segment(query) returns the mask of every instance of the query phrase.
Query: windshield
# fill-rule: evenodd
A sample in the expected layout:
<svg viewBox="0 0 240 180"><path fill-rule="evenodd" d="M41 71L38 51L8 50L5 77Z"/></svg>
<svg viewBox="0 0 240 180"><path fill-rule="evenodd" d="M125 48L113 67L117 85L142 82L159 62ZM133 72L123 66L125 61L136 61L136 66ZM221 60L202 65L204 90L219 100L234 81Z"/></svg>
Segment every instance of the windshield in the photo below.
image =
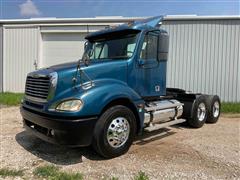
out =
<svg viewBox="0 0 240 180"><path fill-rule="evenodd" d="M134 33L128 34L121 34L110 35L101 39L100 38L92 39L87 43L86 51L90 52L89 56L91 61L92 60L102 60L111 59L109 60L116 59L127 59L131 57L132 57L134 51L136 46L137 33L135 31Z"/></svg>

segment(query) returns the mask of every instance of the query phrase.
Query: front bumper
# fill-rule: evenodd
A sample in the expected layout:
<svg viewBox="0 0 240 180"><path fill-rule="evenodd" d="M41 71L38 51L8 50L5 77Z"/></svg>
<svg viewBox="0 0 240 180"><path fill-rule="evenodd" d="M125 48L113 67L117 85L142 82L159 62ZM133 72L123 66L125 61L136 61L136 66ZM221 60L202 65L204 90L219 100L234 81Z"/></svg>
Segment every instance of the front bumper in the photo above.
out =
<svg viewBox="0 0 240 180"><path fill-rule="evenodd" d="M97 119L97 117L93 117L80 119L67 119L57 118L40 115L31 111L26 108L22 106L20 109L21 114L23 118L24 127L30 132L41 139L48 142L56 144L71 146L87 146L91 144L94 130Z"/></svg>

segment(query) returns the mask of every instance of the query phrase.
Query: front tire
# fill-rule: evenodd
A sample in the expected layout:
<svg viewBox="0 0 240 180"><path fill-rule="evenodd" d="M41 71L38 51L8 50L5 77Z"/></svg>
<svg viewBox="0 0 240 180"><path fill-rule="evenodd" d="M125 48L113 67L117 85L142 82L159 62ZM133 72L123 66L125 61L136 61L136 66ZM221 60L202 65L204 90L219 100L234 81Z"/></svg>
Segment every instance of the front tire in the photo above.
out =
<svg viewBox="0 0 240 180"><path fill-rule="evenodd" d="M134 137L136 133L136 119L132 111L128 108L119 104L108 109L102 114L97 123L95 127L94 135L93 140L93 146L96 151L101 155L106 158L111 158L119 156L127 152L131 145L133 141Z"/></svg>

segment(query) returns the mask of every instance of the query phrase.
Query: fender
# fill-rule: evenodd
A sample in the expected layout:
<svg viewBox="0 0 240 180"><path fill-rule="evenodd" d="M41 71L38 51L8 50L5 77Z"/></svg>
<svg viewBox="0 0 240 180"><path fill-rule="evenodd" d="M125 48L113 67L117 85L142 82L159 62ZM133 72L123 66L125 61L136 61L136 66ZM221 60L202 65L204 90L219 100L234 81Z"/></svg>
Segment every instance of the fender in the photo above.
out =
<svg viewBox="0 0 240 180"><path fill-rule="evenodd" d="M137 107L138 104L144 104L144 100L132 89L125 83L121 81L114 79L98 79L93 82L94 86L86 90L83 89L80 85L74 88L70 88L63 92L62 91L61 97L57 98L62 100L55 103L54 101L52 105L54 106L62 101L75 98L83 100L83 105L82 109L78 112L61 112L62 116L75 117L83 117L100 116L104 109L108 105L115 100L122 99L128 99L135 107L134 113L138 116L137 124L138 128L137 133L141 134L144 123L144 110L139 111ZM48 112L54 115L59 115L59 112Z"/></svg>
<svg viewBox="0 0 240 180"><path fill-rule="evenodd" d="M57 96L56 99L49 103L49 106L45 108L47 109L55 109L55 106L63 101L70 99L81 99L83 102L83 106L81 110L77 112L61 112L62 116L83 117L93 116L97 116L100 115L103 109L107 104L116 99L122 98L126 98L130 100L133 104L142 103L143 103L143 101L139 95L124 82L119 80L113 79L99 79L94 81L93 82L93 86L88 89L84 89L81 85L74 87L69 88ZM59 112L55 111L48 111L49 114L55 115L59 115Z"/></svg>
<svg viewBox="0 0 240 180"><path fill-rule="evenodd" d="M125 83L121 81L113 79L100 79L102 80L98 80L94 81L94 86L90 89L82 93L81 97L80 97L83 101L84 105L80 112L81 116L97 115L101 115L100 114L105 106L112 101L116 99L122 98L126 98L133 102L134 103L142 100L140 96L132 89Z"/></svg>

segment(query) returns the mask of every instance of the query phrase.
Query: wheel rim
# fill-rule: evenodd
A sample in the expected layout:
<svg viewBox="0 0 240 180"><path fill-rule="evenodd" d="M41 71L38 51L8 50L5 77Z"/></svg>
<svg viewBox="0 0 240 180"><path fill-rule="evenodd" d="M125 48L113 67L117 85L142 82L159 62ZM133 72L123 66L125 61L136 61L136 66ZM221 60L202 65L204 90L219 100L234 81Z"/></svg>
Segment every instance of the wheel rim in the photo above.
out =
<svg viewBox="0 0 240 180"><path fill-rule="evenodd" d="M108 128L107 133L107 140L110 146L114 148L118 148L124 145L128 139L130 132L130 127L129 123L126 118L122 117L118 117L114 119L113 119Z"/></svg>
<svg viewBox="0 0 240 180"><path fill-rule="evenodd" d="M200 103L198 107L197 114L198 119L199 121L203 121L205 119L206 113L206 107L204 103Z"/></svg>
<svg viewBox="0 0 240 180"><path fill-rule="evenodd" d="M215 117L215 118L219 116L220 108L219 102L217 100L215 103L214 101L213 108L213 117Z"/></svg>

